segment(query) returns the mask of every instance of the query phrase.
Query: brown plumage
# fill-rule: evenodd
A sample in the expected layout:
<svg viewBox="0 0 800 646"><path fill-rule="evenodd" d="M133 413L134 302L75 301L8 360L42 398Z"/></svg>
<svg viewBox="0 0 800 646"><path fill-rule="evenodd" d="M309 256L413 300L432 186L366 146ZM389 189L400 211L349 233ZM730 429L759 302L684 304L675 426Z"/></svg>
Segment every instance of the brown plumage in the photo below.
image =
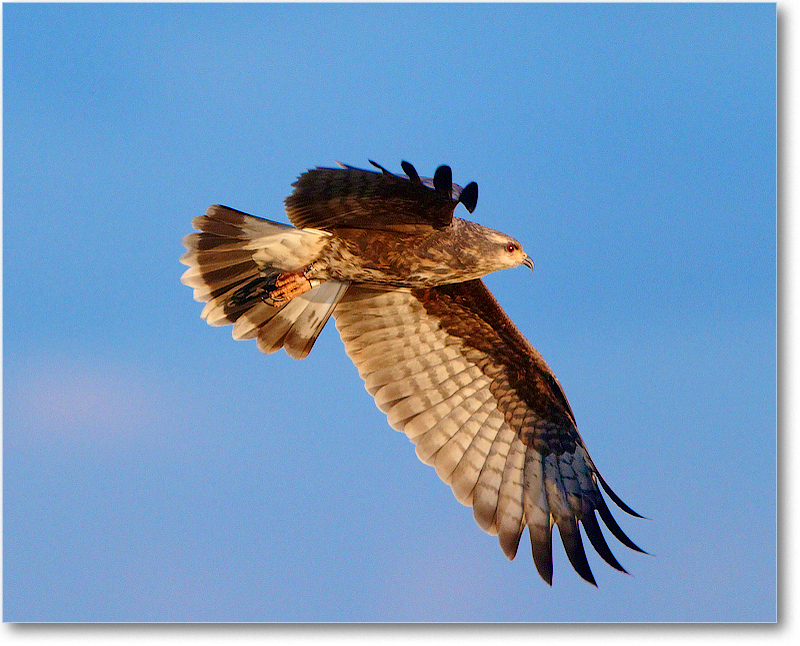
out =
<svg viewBox="0 0 800 646"><path fill-rule="evenodd" d="M594 549L609 565L624 572L605 541L596 513L614 536L631 549L642 551L620 530L603 499L600 487L627 513L638 516L611 491L595 467L576 428L574 416L562 388L544 360L508 318L479 277L500 269L533 264L516 239L452 215L459 202L472 212L478 198L474 182L463 189L452 183L450 168L442 166L431 179L419 177L412 165L403 162L404 176L364 170L348 167L312 170L300 176L285 206L293 228L216 205L192 222L199 231L183 238L187 251L180 260L189 266L182 279L206 305L201 315L211 325L233 324L234 339L256 338L259 350L270 353L283 347L291 357L305 358L331 314L368 391L394 428L407 434L422 461L433 466L461 503L472 506L476 522L488 533L497 534L504 553L513 560L523 531L528 527L535 566L547 583L552 581L552 526L556 524L570 562L581 577L594 584L578 527L581 523Z"/></svg>

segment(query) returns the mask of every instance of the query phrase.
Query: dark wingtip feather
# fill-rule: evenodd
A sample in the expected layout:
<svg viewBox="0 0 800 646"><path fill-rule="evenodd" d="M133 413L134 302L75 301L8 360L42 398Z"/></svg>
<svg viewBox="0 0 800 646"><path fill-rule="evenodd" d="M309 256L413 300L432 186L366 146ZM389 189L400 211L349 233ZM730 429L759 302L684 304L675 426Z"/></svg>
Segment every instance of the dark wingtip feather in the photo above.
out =
<svg viewBox="0 0 800 646"><path fill-rule="evenodd" d="M602 477L599 472L594 472L605 491L618 507L630 515L644 519L646 518L633 510L619 498Z"/></svg>
<svg viewBox="0 0 800 646"><path fill-rule="evenodd" d="M446 165L438 167L434 175L433 181L435 190L443 192L452 198L452 172L450 167Z"/></svg>
<svg viewBox="0 0 800 646"><path fill-rule="evenodd" d="M597 500L596 508L605 524L614 536L621 542L629 548L644 554L648 554L646 551L638 547L623 531L616 522L602 497L598 495Z"/></svg>
<svg viewBox="0 0 800 646"><path fill-rule="evenodd" d="M577 523L574 517L570 517L557 520L557 525L564 548L570 562L577 573L585 580L595 586L597 585L589 565L585 552Z"/></svg>
<svg viewBox="0 0 800 646"><path fill-rule="evenodd" d="M390 175L394 175L392 173L376 162L372 160L368 160L370 164L382 171L382 173Z"/></svg>
<svg viewBox="0 0 800 646"><path fill-rule="evenodd" d="M476 208L478 197L478 186L476 182L471 182L463 188L459 196L459 202L465 206L469 213L472 213Z"/></svg>
<svg viewBox="0 0 800 646"><path fill-rule="evenodd" d="M552 560L552 536L549 528L528 525L533 560L536 568L539 574L548 585L552 586L553 563Z"/></svg>
<svg viewBox="0 0 800 646"><path fill-rule="evenodd" d="M607 563L612 567L628 575L628 573L615 557L606 542L596 518L593 512L590 512L582 518L583 525L590 542L595 550L603 559Z"/></svg>
<svg viewBox="0 0 800 646"><path fill-rule="evenodd" d="M422 184L421 180L414 166L410 163L406 161L402 161L401 166L403 170L409 178L409 180L415 183Z"/></svg>

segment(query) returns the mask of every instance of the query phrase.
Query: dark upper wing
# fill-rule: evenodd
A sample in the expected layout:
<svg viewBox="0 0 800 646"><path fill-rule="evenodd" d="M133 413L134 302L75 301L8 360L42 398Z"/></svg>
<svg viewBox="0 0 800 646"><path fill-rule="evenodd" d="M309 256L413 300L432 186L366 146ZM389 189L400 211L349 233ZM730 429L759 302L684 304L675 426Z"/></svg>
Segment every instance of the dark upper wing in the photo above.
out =
<svg viewBox="0 0 800 646"><path fill-rule="evenodd" d="M476 522L488 533L496 534L507 557L514 558L522 532L528 527L536 569L549 584L552 579L552 525L556 525L573 568L585 579L594 584L577 524L582 523L590 542L603 559L618 570L624 571L606 544L595 512L616 538L632 549L640 551L618 527L601 495L600 486L624 511L637 516L604 484L577 431L571 409L556 378L542 358L516 328L480 280L429 289L382 291L352 285L333 314L347 351L376 402L394 428L404 432L416 446L417 456L434 467L461 503L472 506Z"/></svg>
<svg viewBox="0 0 800 646"><path fill-rule="evenodd" d="M443 228L451 223L455 207L460 201L472 212L477 201L477 185L473 182L463 189L453 184L450 167L440 166L433 179L420 178L413 166L407 162L402 163L406 176L393 174L374 163L382 172L369 171L347 166L340 168L317 168L302 174L294 184L294 192L284 201L290 222L300 228L330 229L340 227L400 230L412 230L416 227Z"/></svg>

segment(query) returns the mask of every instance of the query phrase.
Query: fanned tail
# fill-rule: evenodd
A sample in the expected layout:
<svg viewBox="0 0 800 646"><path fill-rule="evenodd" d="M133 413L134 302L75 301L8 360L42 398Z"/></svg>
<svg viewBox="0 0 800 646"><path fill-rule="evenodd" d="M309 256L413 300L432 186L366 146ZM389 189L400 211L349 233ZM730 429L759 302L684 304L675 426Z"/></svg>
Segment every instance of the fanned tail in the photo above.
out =
<svg viewBox="0 0 800 646"><path fill-rule="evenodd" d="M295 272L312 263L326 243L330 234L315 230L299 229L253 216L219 205L210 206L204 216L194 218L191 225L200 231L184 236L183 243L187 250L179 260L188 267L180 281L193 288L195 300L206 303L200 316L212 326L233 324L234 339L256 339L259 350L268 354L284 347L288 355L299 360L307 356L316 339L347 288L347 284L334 281L312 284L313 288L288 300L273 298L278 279L287 272Z"/></svg>

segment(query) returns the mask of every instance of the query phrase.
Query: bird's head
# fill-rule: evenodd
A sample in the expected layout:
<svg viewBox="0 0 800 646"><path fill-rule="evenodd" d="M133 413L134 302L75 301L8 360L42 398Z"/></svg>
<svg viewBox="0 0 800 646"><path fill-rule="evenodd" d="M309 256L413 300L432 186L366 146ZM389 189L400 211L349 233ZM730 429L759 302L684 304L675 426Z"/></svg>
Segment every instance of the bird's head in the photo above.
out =
<svg viewBox="0 0 800 646"><path fill-rule="evenodd" d="M505 244L504 251L512 267L523 265L529 268L532 272L534 269L534 262L523 250L521 244L508 236L504 236L508 239Z"/></svg>
<svg viewBox="0 0 800 646"><path fill-rule="evenodd" d="M472 256L471 261L484 269L484 273L489 273L503 269L511 268L523 265L533 270L534 266L533 260L525 253L520 242L505 234L474 223L468 223L473 226L468 227L470 243L464 247L469 249L468 255Z"/></svg>

